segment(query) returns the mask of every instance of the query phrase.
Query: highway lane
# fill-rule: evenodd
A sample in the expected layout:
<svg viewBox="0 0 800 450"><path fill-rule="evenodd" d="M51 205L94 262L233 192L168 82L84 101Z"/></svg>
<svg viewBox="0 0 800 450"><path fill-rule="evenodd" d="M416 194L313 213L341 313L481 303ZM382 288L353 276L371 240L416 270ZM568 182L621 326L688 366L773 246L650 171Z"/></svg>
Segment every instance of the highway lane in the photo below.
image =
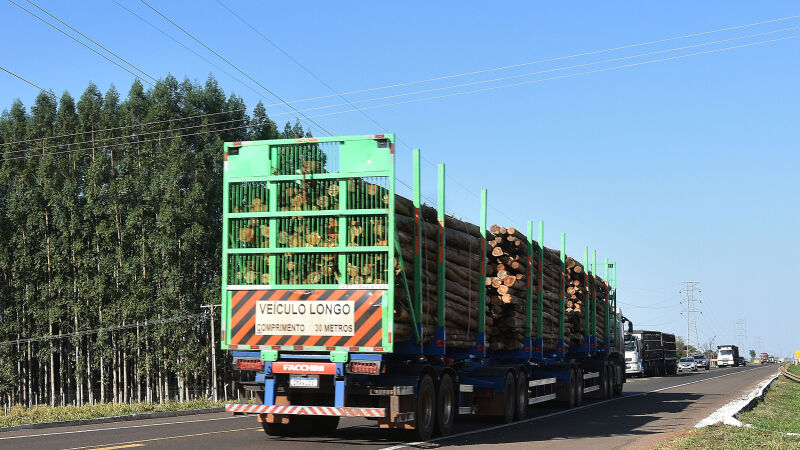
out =
<svg viewBox="0 0 800 450"><path fill-rule="evenodd" d="M678 430L688 428L727 402L745 392L777 370L777 365L715 370L673 376L628 380L622 397L604 401L588 400L579 408L566 410L549 405L530 408L527 421L503 426L484 418L460 418L452 436L417 445L425 447L492 444L519 447L555 446L559 448L611 448L620 447L647 448ZM335 436L326 437L273 438L265 435L253 416L236 416L220 413L129 422L17 431L0 433L0 448L183 448L209 449L230 448L338 448L353 447L366 449L391 447L398 448L404 445L401 434L378 429L365 419L343 419Z"/></svg>

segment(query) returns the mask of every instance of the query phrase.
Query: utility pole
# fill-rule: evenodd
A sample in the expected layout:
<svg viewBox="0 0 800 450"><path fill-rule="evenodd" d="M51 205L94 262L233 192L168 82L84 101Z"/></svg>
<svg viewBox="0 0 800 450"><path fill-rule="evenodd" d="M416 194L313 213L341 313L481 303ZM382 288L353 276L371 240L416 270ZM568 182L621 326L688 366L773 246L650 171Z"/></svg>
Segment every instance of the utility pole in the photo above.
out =
<svg viewBox="0 0 800 450"><path fill-rule="evenodd" d="M222 305L202 305L201 308L208 308L210 313L209 316L211 328L210 327L211 337L211 353L212 375L211 374L212 382L212 394L214 403L218 401L217 384L216 359L216 351L215 353L216 345L214 319L214 308Z"/></svg>
<svg viewBox="0 0 800 450"><path fill-rule="evenodd" d="M703 302L695 297L695 293L699 293L702 291L697 288L700 282L692 281L686 281L683 288L680 292L684 296L681 301L681 304L686 304L686 310L682 311L681 314L685 314L687 318L686 356L690 356L689 351L690 343L695 342L695 348L699 350L699 337L696 325L696 313L703 313L696 307L696 303L701 303Z"/></svg>
<svg viewBox="0 0 800 450"><path fill-rule="evenodd" d="M738 319L735 323L735 335L737 339L738 347L739 345L740 350L743 349L744 344L744 340L746 336L746 325L744 319Z"/></svg>

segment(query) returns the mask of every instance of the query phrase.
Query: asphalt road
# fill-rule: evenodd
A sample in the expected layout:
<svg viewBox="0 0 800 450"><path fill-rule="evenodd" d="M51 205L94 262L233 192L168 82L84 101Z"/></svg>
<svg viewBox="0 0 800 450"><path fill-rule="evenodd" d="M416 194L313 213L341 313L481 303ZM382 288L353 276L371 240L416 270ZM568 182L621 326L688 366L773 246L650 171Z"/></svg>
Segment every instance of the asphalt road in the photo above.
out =
<svg viewBox="0 0 800 450"><path fill-rule="evenodd" d="M685 373L674 376L628 380L623 396L604 401L588 400L580 407L568 410L542 405L530 408L526 421L504 425L478 418L460 418L452 436L423 443L414 443L415 447L440 447L460 445L495 445L512 447L601 448L649 448L676 431L689 428L721 406L751 389L759 382L777 371L777 366L769 365ZM272 438L265 435L255 417L221 413L117 423L16 431L0 433L0 448L72 449L153 448L191 448L195 449L252 448L400 448L405 445L400 434L377 429L366 419L342 419L336 436L324 438Z"/></svg>

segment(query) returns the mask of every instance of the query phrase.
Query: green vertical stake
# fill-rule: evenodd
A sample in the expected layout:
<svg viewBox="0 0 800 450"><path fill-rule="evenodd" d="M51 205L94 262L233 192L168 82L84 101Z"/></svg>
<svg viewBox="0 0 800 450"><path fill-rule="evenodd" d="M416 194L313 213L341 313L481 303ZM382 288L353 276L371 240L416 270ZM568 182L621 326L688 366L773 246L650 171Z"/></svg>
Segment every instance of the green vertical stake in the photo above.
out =
<svg viewBox="0 0 800 450"><path fill-rule="evenodd" d="M588 291L589 281L589 253L588 246L584 246L584 272L585 280L587 288L587 300L584 313L585 319L585 336L590 336L591 324L591 295Z"/></svg>
<svg viewBox="0 0 800 450"><path fill-rule="evenodd" d="M560 298L559 330L559 338L563 343L564 339L565 304L565 254L565 233L561 233L561 238L560 259L561 275ZM566 348L564 348L562 352L566 353ZM567 346L565 342L563 346Z"/></svg>
<svg viewBox="0 0 800 450"><path fill-rule="evenodd" d="M526 288L526 299L525 312L526 316L525 323L525 336L531 337L532 329L531 323L532 321L532 299L533 297L532 292L533 266L532 267L533 259L533 222L529 221L527 225L527 235L529 240L528 249L528 270Z"/></svg>
<svg viewBox="0 0 800 450"><path fill-rule="evenodd" d="M437 312L438 310L437 323L438 326L445 326L445 284L446 280L445 269L446 244L445 227L445 164L438 164L438 186L439 184L438 199L437 217L439 224L439 250L437 272L437 291L438 297Z"/></svg>
<svg viewBox="0 0 800 450"><path fill-rule="evenodd" d="M479 282L479 290L478 333L485 333L486 296L485 282L486 280L486 268L487 260L485 252L486 240L487 210L487 189L481 189L481 212L480 219L481 249L482 260L481 267L481 274Z"/></svg>
<svg viewBox="0 0 800 450"><path fill-rule="evenodd" d="M413 182L414 190L413 194L414 216L414 232L415 236L414 251L414 270L413 274L414 284L414 303L415 315L421 322L422 288L421 235L421 215L420 211L421 205L421 177L420 160L421 158L419 149L413 149Z"/></svg>
<svg viewBox="0 0 800 450"><path fill-rule="evenodd" d="M592 311L592 336L597 337L597 309L596 284L593 279L593 284L594 288L591 293L592 302L593 306ZM597 254L596 250L593 250L592 255L592 268L591 272L593 277L596 275L597 259Z"/></svg>
<svg viewBox="0 0 800 450"><path fill-rule="evenodd" d="M538 268L538 273L537 300L537 338L543 339L543 273L544 245L543 241L544 237L544 228L543 221L539 221L538 233L539 243Z"/></svg>

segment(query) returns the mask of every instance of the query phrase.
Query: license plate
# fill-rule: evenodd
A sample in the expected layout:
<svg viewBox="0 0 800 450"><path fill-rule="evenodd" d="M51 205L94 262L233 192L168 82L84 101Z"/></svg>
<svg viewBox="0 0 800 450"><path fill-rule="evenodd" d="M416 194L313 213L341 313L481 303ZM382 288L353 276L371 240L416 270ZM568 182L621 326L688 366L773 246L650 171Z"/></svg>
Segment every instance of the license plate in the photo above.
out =
<svg viewBox="0 0 800 450"><path fill-rule="evenodd" d="M290 375L290 381L289 386L295 388L319 388L319 379L318 375Z"/></svg>

